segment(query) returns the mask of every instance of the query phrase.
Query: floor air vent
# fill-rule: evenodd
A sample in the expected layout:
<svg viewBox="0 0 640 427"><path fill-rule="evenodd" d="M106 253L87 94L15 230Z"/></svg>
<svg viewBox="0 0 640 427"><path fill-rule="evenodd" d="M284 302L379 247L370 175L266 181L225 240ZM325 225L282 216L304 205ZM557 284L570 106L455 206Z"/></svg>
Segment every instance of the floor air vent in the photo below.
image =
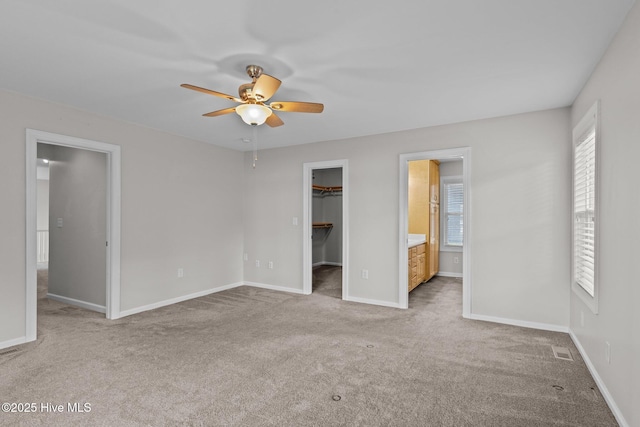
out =
<svg viewBox="0 0 640 427"><path fill-rule="evenodd" d="M564 360L573 361L573 358L571 353L569 349L565 347L553 346L552 347L552 348L555 358Z"/></svg>
<svg viewBox="0 0 640 427"><path fill-rule="evenodd" d="M0 352L0 356L4 356L10 354L18 352L18 349L11 349L9 350Z"/></svg>

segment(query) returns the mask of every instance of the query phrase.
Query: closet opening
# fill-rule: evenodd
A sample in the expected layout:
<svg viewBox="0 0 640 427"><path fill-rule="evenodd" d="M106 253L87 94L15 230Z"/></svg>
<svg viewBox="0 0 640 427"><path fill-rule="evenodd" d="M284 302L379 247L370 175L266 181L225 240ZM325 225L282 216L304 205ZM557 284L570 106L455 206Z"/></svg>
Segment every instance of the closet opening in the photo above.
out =
<svg viewBox="0 0 640 427"><path fill-rule="evenodd" d="M328 168L312 170L312 231L311 235L312 245L312 292L336 298L342 298L342 168Z"/></svg>
<svg viewBox="0 0 640 427"><path fill-rule="evenodd" d="M326 161L328 162L305 163L303 179L304 191L303 222L303 294L315 293L341 299L348 299L348 178L348 167L347 160Z"/></svg>

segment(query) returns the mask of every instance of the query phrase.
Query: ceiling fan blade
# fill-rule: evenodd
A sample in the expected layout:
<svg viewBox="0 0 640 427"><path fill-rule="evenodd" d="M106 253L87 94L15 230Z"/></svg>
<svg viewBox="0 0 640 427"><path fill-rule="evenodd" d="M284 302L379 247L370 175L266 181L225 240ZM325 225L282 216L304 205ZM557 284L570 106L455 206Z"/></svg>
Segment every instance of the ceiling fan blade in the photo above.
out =
<svg viewBox="0 0 640 427"><path fill-rule="evenodd" d="M315 113L320 113L324 110L324 105L320 103L301 102L281 101L283 102L277 101L278 102L273 102L268 106L276 111L294 112Z"/></svg>
<svg viewBox="0 0 640 427"><path fill-rule="evenodd" d="M232 108L223 109L204 114L203 115L203 116L208 117L213 117L227 114L235 112L236 108L237 107L230 107Z"/></svg>
<svg viewBox="0 0 640 427"><path fill-rule="evenodd" d="M283 125L284 123L273 111L272 114L267 118L265 122L268 126L273 127L277 127Z"/></svg>
<svg viewBox="0 0 640 427"><path fill-rule="evenodd" d="M281 85L281 81L278 79L266 74L261 74L257 79L253 87L252 93L255 97L257 101L265 101L272 97Z"/></svg>
<svg viewBox="0 0 640 427"><path fill-rule="evenodd" d="M188 84L181 84L181 87L201 92L203 93L212 95L224 98L238 102L243 102L242 100L233 96L223 93L207 89L192 85Z"/></svg>

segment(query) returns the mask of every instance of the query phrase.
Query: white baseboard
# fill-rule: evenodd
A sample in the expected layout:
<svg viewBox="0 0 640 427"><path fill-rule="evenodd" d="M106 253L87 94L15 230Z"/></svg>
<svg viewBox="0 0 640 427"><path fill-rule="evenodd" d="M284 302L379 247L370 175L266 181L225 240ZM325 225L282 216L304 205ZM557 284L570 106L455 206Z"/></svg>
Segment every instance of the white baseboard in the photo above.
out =
<svg viewBox="0 0 640 427"><path fill-rule="evenodd" d="M293 293L298 294L304 294L303 290L301 289L292 288L261 283L253 282L244 282L243 285L249 286L277 291Z"/></svg>
<svg viewBox="0 0 640 427"><path fill-rule="evenodd" d="M106 307L92 303L71 298L50 293L47 293L47 298L70 305L80 307L89 310L101 313L106 313Z"/></svg>
<svg viewBox="0 0 640 427"><path fill-rule="evenodd" d="M0 343L0 349L8 348L14 346L23 344L27 342L26 336L1 342Z"/></svg>
<svg viewBox="0 0 640 427"><path fill-rule="evenodd" d="M343 265L341 264L342 263L321 261L322 262L319 262L312 264L312 268L316 268L317 267L326 265L331 266L335 266L340 267Z"/></svg>
<svg viewBox="0 0 640 427"><path fill-rule="evenodd" d="M458 278L462 278L463 276L463 274L462 273L452 272L445 272L439 271L436 275L436 276L451 277Z"/></svg>
<svg viewBox="0 0 640 427"><path fill-rule="evenodd" d="M569 333L569 328L565 326L534 322L512 319L502 318L490 316L483 315L471 314L467 319L477 320L510 325L541 330L557 332Z"/></svg>
<svg viewBox="0 0 640 427"><path fill-rule="evenodd" d="M356 297L348 297L344 300L348 301L367 304L387 307L396 308L401 308L399 304L391 302L378 300Z"/></svg>
<svg viewBox="0 0 640 427"><path fill-rule="evenodd" d="M569 330L569 334L571 338L588 368L607 404L612 412L618 423L621 427L630 427L613 398L599 374L579 340L572 330Z"/></svg>
<svg viewBox="0 0 640 427"><path fill-rule="evenodd" d="M244 284L240 282L235 283L198 292L169 299L127 310L121 311L117 318L120 318L159 308L165 306L208 295L214 293L238 287Z"/></svg>

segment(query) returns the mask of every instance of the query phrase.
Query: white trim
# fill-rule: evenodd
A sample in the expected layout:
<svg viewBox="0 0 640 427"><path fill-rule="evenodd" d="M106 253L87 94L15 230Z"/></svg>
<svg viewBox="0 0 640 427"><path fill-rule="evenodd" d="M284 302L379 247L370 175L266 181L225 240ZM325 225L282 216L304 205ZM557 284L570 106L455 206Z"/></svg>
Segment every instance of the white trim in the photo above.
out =
<svg viewBox="0 0 640 427"><path fill-rule="evenodd" d="M26 249L25 318L25 333L27 342L37 339L37 261L36 257L37 215L37 144L42 143L101 152L107 154L107 169L108 173L107 184L107 239L109 243L106 260L107 265L106 290L106 318L111 319L120 318L120 280L121 216L121 151L120 146L112 144L30 129L26 129L26 225L25 229Z"/></svg>
<svg viewBox="0 0 640 427"><path fill-rule="evenodd" d="M380 306L395 308L401 308L399 304L387 301L376 300L372 299L356 297L351 296L344 300L351 302L361 303Z"/></svg>
<svg viewBox="0 0 640 427"><path fill-rule="evenodd" d="M547 331L568 333L570 329L566 326L563 326L543 323L526 321L515 319L502 318L498 317L474 314L470 314L469 319L509 325Z"/></svg>
<svg viewBox="0 0 640 427"><path fill-rule="evenodd" d="M27 342L27 340L26 335L22 337L1 342L0 343L0 349L3 349L23 344Z"/></svg>
<svg viewBox="0 0 640 427"><path fill-rule="evenodd" d="M235 288L243 285L242 281L235 283L202 291L165 300L131 309L125 310L120 312L120 318L159 308L170 305L205 296L211 294Z"/></svg>
<svg viewBox="0 0 640 427"><path fill-rule="evenodd" d="M408 161L432 159L430 160L463 159L463 174L464 198L463 215L464 219L463 232L464 239L463 252L463 293L462 316L469 319L472 311L471 303L472 285L471 262L472 235L471 224L472 214L471 203L471 148L466 146L461 148L447 149L403 154L399 156L399 231L398 239L399 245L399 269L398 308L408 308L408 278L407 255L408 247L407 243L408 227Z"/></svg>
<svg viewBox="0 0 640 427"><path fill-rule="evenodd" d="M30 135L30 130L26 130L26 220L25 233L26 242L25 309L25 336L26 342L34 341L37 337L37 139Z"/></svg>
<svg viewBox="0 0 640 427"><path fill-rule="evenodd" d="M447 246L443 248L441 245L440 250L440 252L457 253L462 253L463 251L463 246Z"/></svg>
<svg viewBox="0 0 640 427"><path fill-rule="evenodd" d="M312 193L312 174L314 169L342 168L342 271L342 299L345 300L349 298L349 205L349 172L347 159L327 161L303 163L303 263L303 286L302 293L309 296L312 292L312 202L313 198Z"/></svg>
<svg viewBox="0 0 640 427"><path fill-rule="evenodd" d="M267 284L255 282L244 282L243 285L248 286L259 288L272 290L276 291L292 293L297 294L304 294L304 290L293 288L281 286Z"/></svg>
<svg viewBox="0 0 640 427"><path fill-rule="evenodd" d="M321 262L313 263L312 266L314 268L327 265L328 266L332 266L341 267L342 265L341 263L322 261Z"/></svg>
<svg viewBox="0 0 640 427"><path fill-rule="evenodd" d="M569 334L589 370L606 402L612 412L618 423L621 427L630 427L616 403L601 377L599 376L598 372L588 356L580 341L573 331L569 329Z"/></svg>
<svg viewBox="0 0 640 427"><path fill-rule="evenodd" d="M439 271L436 275L436 276L449 277L458 278L462 278L463 276L463 274L462 273L454 272L447 272Z"/></svg>
<svg viewBox="0 0 640 427"><path fill-rule="evenodd" d="M47 298L66 304L83 308L88 310L97 312L102 313L106 313L106 307L92 303L87 302L67 297L49 293L47 293Z"/></svg>

